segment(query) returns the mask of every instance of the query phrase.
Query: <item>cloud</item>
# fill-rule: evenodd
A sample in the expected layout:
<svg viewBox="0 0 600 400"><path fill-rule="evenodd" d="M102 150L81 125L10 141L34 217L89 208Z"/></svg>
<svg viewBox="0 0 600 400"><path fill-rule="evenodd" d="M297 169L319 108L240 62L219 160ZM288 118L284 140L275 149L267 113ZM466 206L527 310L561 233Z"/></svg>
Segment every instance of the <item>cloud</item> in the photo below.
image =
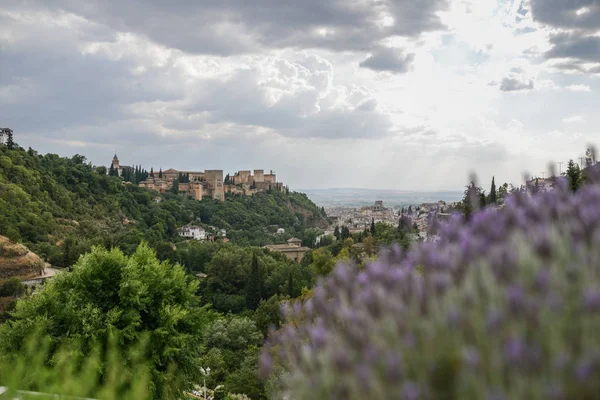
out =
<svg viewBox="0 0 600 400"><path fill-rule="evenodd" d="M593 32L600 29L600 1L596 0L530 0L532 12L535 20L539 22L556 28L585 30Z"/></svg>
<svg viewBox="0 0 600 400"><path fill-rule="evenodd" d="M539 23L546 25L551 29L550 41L551 47L545 54L545 58L559 61L552 64L555 69L571 72L596 74L600 73L600 0L580 0L574 1L552 0L531 0L531 8L534 19Z"/></svg>
<svg viewBox="0 0 600 400"><path fill-rule="evenodd" d="M84 2L64 0L44 1L33 1L26 3L36 9L63 10L110 27L117 31L144 35L157 43L191 53L227 55L258 51L262 48L317 48L360 51L392 36L417 37L425 32L445 29L437 13L448 8L448 0L420 0L418 4L411 0L380 0L376 2L364 0L254 0L215 0L167 2L138 0L125 1L117 0L89 0ZM16 0L8 0L13 7L26 8Z"/></svg>
<svg viewBox="0 0 600 400"><path fill-rule="evenodd" d="M590 86L589 85L579 84L574 84L576 85L571 85L564 87L568 90L573 91L590 92L591 90Z"/></svg>
<svg viewBox="0 0 600 400"><path fill-rule="evenodd" d="M567 117L562 119L562 122L566 123L570 123L583 122L584 120L582 116L578 115L574 115L574 116Z"/></svg>
<svg viewBox="0 0 600 400"><path fill-rule="evenodd" d="M471 168L518 184L522 170L544 167L550 153L565 160L576 146L569 136L553 137L547 134L572 116L581 116L581 123L562 126L591 139L598 136L600 123L595 108L598 84L590 74L600 73L600 65L585 38L595 37L594 2L580 0L563 3L587 6L583 27L577 27L572 16L542 16L542 12L553 13L538 1L534 22L529 0L305 0L205 0L201 1L113 0L1 0L0 13L0 111L3 123L14 128L19 144L65 155L84 151L94 163L107 163L116 149L124 163L158 167L243 169L274 168L286 184L310 186L355 185L378 187L437 188L463 184ZM526 96L505 94L502 90L530 90ZM402 160L402 174L398 174L398 159Z"/></svg>
<svg viewBox="0 0 600 400"><path fill-rule="evenodd" d="M404 54L400 49L387 48L383 47L378 49L370 55L367 59L360 63L360 67L367 68L375 71L397 73L405 73L409 71L415 59L415 54L412 53L408 54Z"/></svg>
<svg viewBox="0 0 600 400"><path fill-rule="evenodd" d="M500 85L500 90L507 92L514 91L530 90L534 88L534 84L532 80L529 80L525 82L516 78L504 77Z"/></svg>
<svg viewBox="0 0 600 400"><path fill-rule="evenodd" d="M513 67L508 75L502 79L499 86L500 90L506 92L515 91L532 90L534 87L534 81L528 77L524 69L517 67Z"/></svg>
<svg viewBox="0 0 600 400"><path fill-rule="evenodd" d="M550 41L553 45L552 49L546 53L546 57L551 58L563 58L574 59L585 62L591 62L595 63L600 62L600 36L589 36L578 33L564 33L553 36Z"/></svg>
<svg viewBox="0 0 600 400"><path fill-rule="evenodd" d="M223 58L191 55L149 42L142 36L131 34L118 34L110 41L90 41L88 37L69 35L73 27L66 23L56 24L53 19L33 14L24 19L20 17L3 18L3 27L11 32L10 40L2 51L3 61L0 65L0 102L8 124L26 132L69 140L86 140L100 144L116 141L134 143L141 140L147 145L163 143L176 136L180 140L192 137L215 140L233 126L240 132L266 129L279 136L310 138L378 138L392 133L392 125L389 117L366 87L357 85L339 85L334 78L334 67L328 60L310 52L289 52L285 55L256 57L243 56ZM34 39L44 37L42 43ZM48 41L56 43L48 47Z"/></svg>

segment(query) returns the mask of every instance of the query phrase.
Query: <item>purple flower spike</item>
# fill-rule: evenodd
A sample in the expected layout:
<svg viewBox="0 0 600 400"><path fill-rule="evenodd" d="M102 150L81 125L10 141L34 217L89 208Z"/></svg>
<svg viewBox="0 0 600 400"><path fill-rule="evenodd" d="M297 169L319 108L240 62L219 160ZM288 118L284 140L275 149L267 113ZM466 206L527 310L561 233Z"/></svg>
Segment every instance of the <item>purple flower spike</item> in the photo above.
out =
<svg viewBox="0 0 600 400"><path fill-rule="evenodd" d="M464 361L467 366L473 369L477 368L479 366L480 360L479 352L476 349L472 348L465 348L464 350L463 348L462 356Z"/></svg>
<svg viewBox="0 0 600 400"><path fill-rule="evenodd" d="M596 289L588 289L584 291L582 302L585 310L595 312L600 311L600 290Z"/></svg>
<svg viewBox="0 0 600 400"><path fill-rule="evenodd" d="M511 338L505 343L504 350L505 359L506 359L508 363L512 364L515 366L519 366L520 363L525 354L527 348L525 343L521 339L517 338Z"/></svg>
<svg viewBox="0 0 600 400"><path fill-rule="evenodd" d="M405 400L417 400L421 398L421 390L419 385L415 383L411 382L405 382L402 388L402 398Z"/></svg>
<svg viewBox="0 0 600 400"><path fill-rule="evenodd" d="M268 348L266 348L261 354L259 360L259 372L260 376L264 377L268 376L272 369L273 363L273 361Z"/></svg>
<svg viewBox="0 0 600 400"><path fill-rule="evenodd" d="M516 285L511 285L507 291L507 296L508 304L512 312L516 314L523 313L525 305L526 298L525 300L525 295L523 290L520 286Z"/></svg>
<svg viewBox="0 0 600 400"><path fill-rule="evenodd" d="M489 391L487 398L487 400L506 400L506 396L499 390L494 390L490 392Z"/></svg>
<svg viewBox="0 0 600 400"><path fill-rule="evenodd" d="M593 360L585 358L578 361L575 367L574 372L575 377L580 381L585 381L591 378L593 374L595 366Z"/></svg>

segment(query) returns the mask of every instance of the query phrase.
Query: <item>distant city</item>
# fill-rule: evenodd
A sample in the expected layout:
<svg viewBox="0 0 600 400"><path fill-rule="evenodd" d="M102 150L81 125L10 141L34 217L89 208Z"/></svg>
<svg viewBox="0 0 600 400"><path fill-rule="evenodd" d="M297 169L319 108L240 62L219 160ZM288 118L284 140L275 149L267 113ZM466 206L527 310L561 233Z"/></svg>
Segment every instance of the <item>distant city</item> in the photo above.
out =
<svg viewBox="0 0 600 400"><path fill-rule="evenodd" d="M449 203L459 201L463 198L464 190L446 191L413 191L391 190L366 189L352 188L333 188L331 189L300 189L299 191L306 193L309 198L318 205L326 208L331 207L357 207L370 206L376 201L381 200L389 207L399 208L426 203L435 203L439 201L443 201Z"/></svg>

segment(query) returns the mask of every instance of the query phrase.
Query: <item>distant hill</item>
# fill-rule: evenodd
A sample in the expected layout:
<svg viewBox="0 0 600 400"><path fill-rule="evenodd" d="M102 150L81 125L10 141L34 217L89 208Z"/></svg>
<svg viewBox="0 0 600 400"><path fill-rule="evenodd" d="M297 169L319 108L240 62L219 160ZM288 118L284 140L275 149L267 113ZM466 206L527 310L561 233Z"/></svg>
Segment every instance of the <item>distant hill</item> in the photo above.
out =
<svg viewBox="0 0 600 400"><path fill-rule="evenodd" d="M463 196L463 191L459 190L455 191L411 191L389 190L366 189L350 188L334 188L330 189L303 189L310 199L320 206L358 207L372 204L377 200L383 200L385 205L396 207L435 202L442 200L448 202L460 201Z"/></svg>
<svg viewBox="0 0 600 400"><path fill-rule="evenodd" d="M300 238L306 228L326 225L325 213L302 193L261 192L253 196L232 196L221 202L211 199L199 201L170 193L161 194L124 182L121 178L107 175L106 167L94 167L80 154L67 159L54 154L42 155L32 149L27 150L0 145L0 233L15 242L23 243L45 260L58 267L71 266L80 255L90 250L92 246L119 247L129 255L143 239L155 248L168 246L176 237L178 227L190 223L200 223L226 229L228 238L243 244L260 245L272 243L276 240L273 227L279 227Z"/></svg>

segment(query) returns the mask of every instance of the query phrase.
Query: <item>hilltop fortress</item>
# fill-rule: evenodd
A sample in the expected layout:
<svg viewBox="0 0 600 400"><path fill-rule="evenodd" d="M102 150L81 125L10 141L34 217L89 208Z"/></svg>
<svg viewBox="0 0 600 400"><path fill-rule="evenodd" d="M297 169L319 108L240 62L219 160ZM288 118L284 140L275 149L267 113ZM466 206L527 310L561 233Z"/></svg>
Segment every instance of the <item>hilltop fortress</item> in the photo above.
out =
<svg viewBox="0 0 600 400"><path fill-rule="evenodd" d="M271 171L266 175L263 170L255 170L253 175L250 170L237 171L233 176L228 175L224 176L223 170L187 171L180 171L172 168L164 171L152 172L148 175L147 179L137 184L142 187L160 192L172 190L174 183L178 184L178 193L188 195L197 200L205 198L211 198L223 201L227 193L242 195L251 195L260 191L273 190L284 192L288 189L282 182L277 182L275 173ZM131 168L120 166L118 156L114 156L111 168L121 176L124 168Z"/></svg>

